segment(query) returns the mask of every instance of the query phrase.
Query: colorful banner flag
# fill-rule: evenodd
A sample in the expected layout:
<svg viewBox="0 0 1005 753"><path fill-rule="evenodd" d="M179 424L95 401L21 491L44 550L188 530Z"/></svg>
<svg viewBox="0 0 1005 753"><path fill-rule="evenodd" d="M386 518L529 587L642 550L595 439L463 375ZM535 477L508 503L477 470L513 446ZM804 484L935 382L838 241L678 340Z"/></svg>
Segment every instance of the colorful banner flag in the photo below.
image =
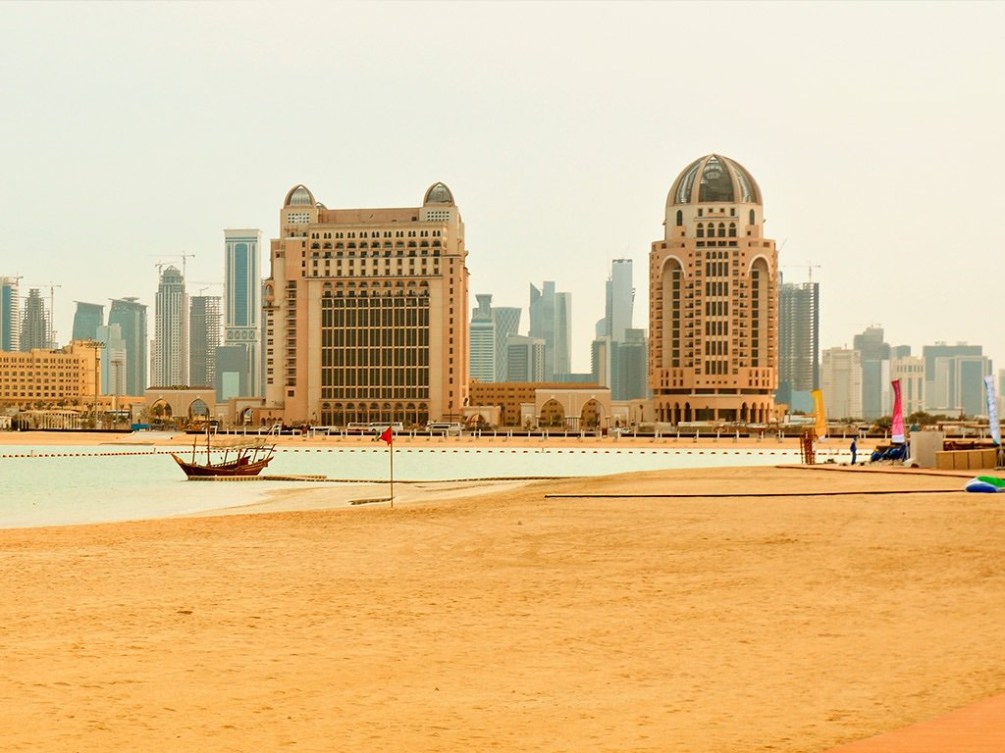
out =
<svg viewBox="0 0 1005 753"><path fill-rule="evenodd" d="M380 439L384 441L389 445L393 444L392 443L392 430L390 426L380 435Z"/></svg>
<svg viewBox="0 0 1005 753"><path fill-rule="evenodd" d="M984 377L989 421L990 432L995 445L1000 445L1001 441L1000 432L1000 426L997 409L997 405L996 390L993 376L989 375Z"/></svg>
<svg viewBox="0 0 1005 753"><path fill-rule="evenodd" d="M818 389L811 391L812 400L814 404L815 414L815 419L814 432L817 439L825 439L827 432L827 421L825 413L822 391Z"/></svg>
<svg viewBox="0 0 1005 753"><path fill-rule="evenodd" d="M901 444L905 442L905 433L902 404L900 380L897 379L890 382L893 389L893 403L891 427L891 438L894 443Z"/></svg>

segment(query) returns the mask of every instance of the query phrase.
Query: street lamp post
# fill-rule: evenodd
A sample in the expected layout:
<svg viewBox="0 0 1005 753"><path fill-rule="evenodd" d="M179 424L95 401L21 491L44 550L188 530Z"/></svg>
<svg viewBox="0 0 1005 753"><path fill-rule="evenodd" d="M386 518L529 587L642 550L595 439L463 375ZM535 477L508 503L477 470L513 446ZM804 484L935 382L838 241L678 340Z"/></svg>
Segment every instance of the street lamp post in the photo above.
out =
<svg viewBox="0 0 1005 753"><path fill-rule="evenodd" d="M94 340L90 341L91 346L94 350L95 363L94 382L93 425L94 423L94 429L98 429L98 413L100 382L100 363L101 349L106 343Z"/></svg>

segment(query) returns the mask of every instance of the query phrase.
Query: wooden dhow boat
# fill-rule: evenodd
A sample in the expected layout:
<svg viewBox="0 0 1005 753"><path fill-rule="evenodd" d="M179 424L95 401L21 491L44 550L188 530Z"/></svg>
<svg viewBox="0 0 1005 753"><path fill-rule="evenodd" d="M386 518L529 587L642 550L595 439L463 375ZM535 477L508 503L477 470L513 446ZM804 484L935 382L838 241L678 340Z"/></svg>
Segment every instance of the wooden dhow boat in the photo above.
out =
<svg viewBox="0 0 1005 753"><path fill-rule="evenodd" d="M259 439L250 441L242 439L213 448L211 444L209 431L206 433L205 462L200 462L202 451L197 448L197 442L193 442L192 455L190 460L184 459L174 452L170 454L189 479L215 477L239 477L256 476L264 470L272 460L275 450L275 445ZM221 457L213 459L213 452L222 453Z"/></svg>

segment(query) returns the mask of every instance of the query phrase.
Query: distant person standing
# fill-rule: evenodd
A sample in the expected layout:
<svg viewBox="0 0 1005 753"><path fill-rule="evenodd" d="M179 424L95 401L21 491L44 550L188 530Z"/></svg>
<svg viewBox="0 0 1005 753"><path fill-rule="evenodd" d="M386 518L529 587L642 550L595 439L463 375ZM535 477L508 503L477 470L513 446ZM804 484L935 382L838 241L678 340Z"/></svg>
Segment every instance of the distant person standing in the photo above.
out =
<svg viewBox="0 0 1005 753"><path fill-rule="evenodd" d="M856 462L857 452L857 447L856 438L853 437L850 445L851 459L851 465L855 466Z"/></svg>

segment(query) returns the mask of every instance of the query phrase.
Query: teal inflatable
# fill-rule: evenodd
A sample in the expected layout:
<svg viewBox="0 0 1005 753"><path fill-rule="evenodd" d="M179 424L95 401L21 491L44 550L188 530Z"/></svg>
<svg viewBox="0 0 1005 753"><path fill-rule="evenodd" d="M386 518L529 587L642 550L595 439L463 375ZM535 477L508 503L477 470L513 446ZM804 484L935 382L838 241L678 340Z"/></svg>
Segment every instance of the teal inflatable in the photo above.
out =
<svg viewBox="0 0 1005 753"><path fill-rule="evenodd" d="M991 476L979 476L969 480L965 486L965 491L979 493L990 493L1005 492L1005 479Z"/></svg>

